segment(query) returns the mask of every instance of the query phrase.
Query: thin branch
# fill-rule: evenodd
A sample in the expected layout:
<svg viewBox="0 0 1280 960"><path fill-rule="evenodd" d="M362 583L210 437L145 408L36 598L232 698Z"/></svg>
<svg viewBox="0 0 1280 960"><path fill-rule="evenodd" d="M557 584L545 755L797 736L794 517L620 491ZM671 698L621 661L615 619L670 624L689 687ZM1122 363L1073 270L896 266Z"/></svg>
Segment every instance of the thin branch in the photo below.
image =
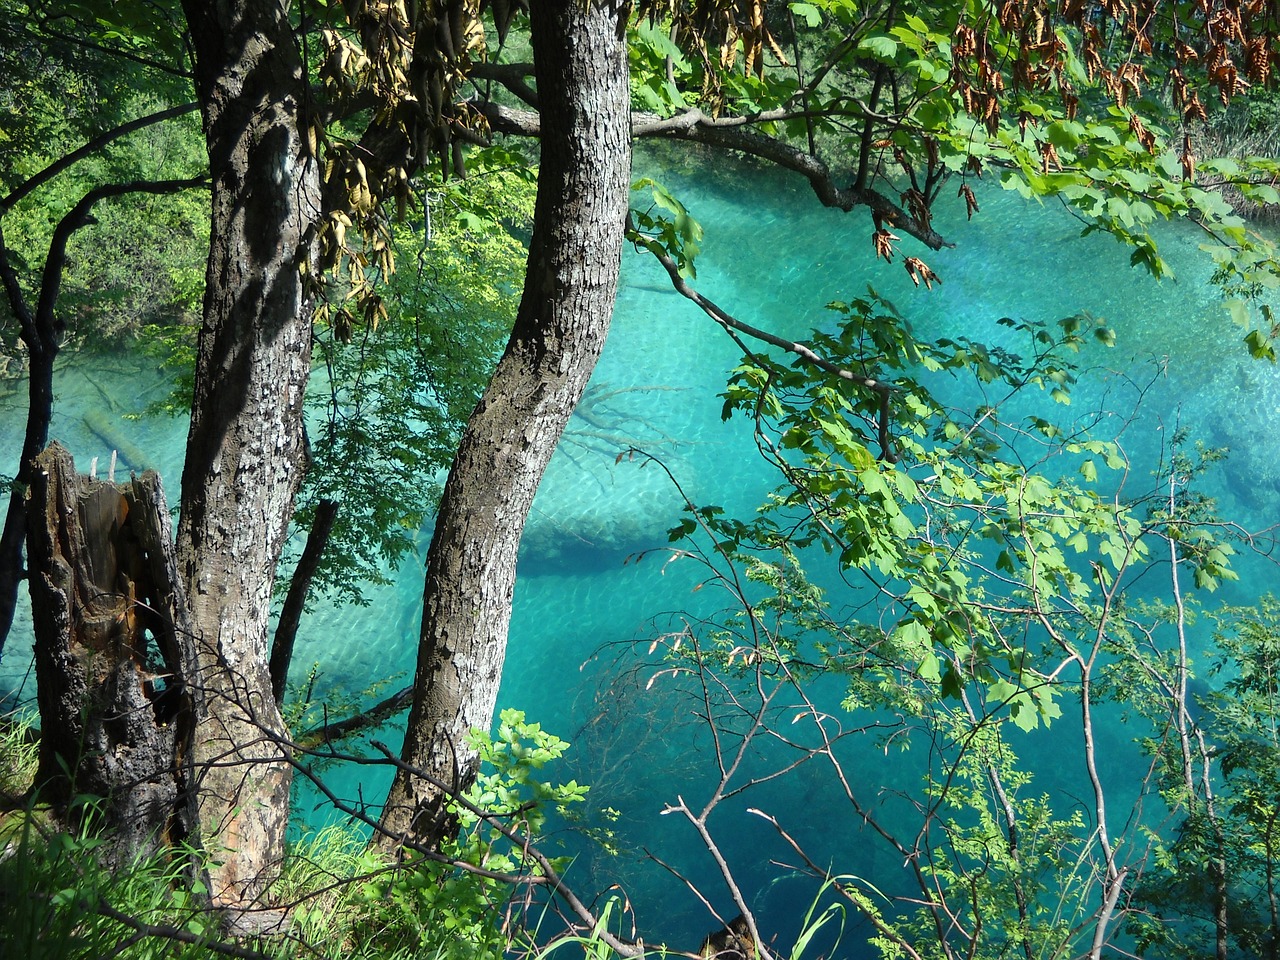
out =
<svg viewBox="0 0 1280 960"><path fill-rule="evenodd" d="M268 960L271 955L231 943L226 943L173 926L149 924L116 909L100 897L96 903L81 901L84 908L121 924L143 936L199 946L213 953L243 960Z"/></svg>
<svg viewBox="0 0 1280 960"><path fill-rule="evenodd" d="M694 814L682 797L677 796L677 805L667 807L662 813L680 812L692 824L704 846L716 863L722 878L728 887L735 904L746 921L755 945L757 954L765 960L774 960L772 952L764 945L752 912L748 907L746 899L736 881L728 864L706 825L705 818L710 811L710 806L699 816Z"/></svg>
<svg viewBox="0 0 1280 960"><path fill-rule="evenodd" d="M160 72L186 80L193 79L194 75L191 71L165 64L127 51L118 47L111 47L90 41L86 37L67 33L54 29L47 21L39 28L48 36L71 45L97 51L111 57L123 59Z"/></svg>
<svg viewBox="0 0 1280 960"><path fill-rule="evenodd" d="M879 934L891 940L914 960L924 960L921 956L911 945L893 926L887 923L877 914L867 909L840 883L835 883L835 888L854 904L875 928ZM756 808L748 808L747 813L760 817L773 826L778 833L804 861L807 867L813 875L825 879L832 879L830 873L819 867L799 844L781 825L775 817Z"/></svg>
<svg viewBox="0 0 1280 960"><path fill-rule="evenodd" d="M10 194L0 200L0 217L28 195L77 162L97 152L116 140L140 129L195 111L200 105L196 102L190 102L129 121L104 133L50 164L15 188Z"/></svg>
<svg viewBox="0 0 1280 960"><path fill-rule="evenodd" d="M858 374L822 356L805 344L787 339L756 327L738 319L694 289L681 274L677 262L667 253L658 247L645 243L646 248L656 257L668 274L674 289L701 309L709 316L727 330L735 331L793 354L826 372L879 394L878 436L882 458L890 462L896 462L898 457L893 448L889 425L889 399L895 388L890 383ZM627 230L629 235L643 239L636 229L632 218L628 213Z"/></svg>

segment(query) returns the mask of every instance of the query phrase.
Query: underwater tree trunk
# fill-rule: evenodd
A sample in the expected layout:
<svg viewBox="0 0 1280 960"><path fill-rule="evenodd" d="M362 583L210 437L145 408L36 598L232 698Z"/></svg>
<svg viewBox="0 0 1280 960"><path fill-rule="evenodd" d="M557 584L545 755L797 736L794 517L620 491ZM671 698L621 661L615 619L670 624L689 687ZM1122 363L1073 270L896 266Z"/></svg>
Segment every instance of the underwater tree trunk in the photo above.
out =
<svg viewBox="0 0 1280 960"><path fill-rule="evenodd" d="M238 908L256 902L277 874L283 857L291 774L284 725L272 691L267 660L267 626L272 587L303 466L302 403L310 365L312 306L301 269L311 258L320 201L317 164L308 151L307 81L284 0L230 0L214 4L183 0L195 54L197 92L202 111L212 179L211 243L182 491L177 553L198 641L203 708L194 749L202 835L216 862L211 871L214 903Z"/></svg>
<svg viewBox="0 0 1280 960"><path fill-rule="evenodd" d="M607 335L616 293L628 199L631 154L624 8L614 1L533 0L530 13L538 90L543 119L538 193L523 296L508 346L467 426L444 491L429 552L414 695L402 755L404 761L453 789L464 789L476 776L476 757L464 740L470 729L490 726L505 655L519 540L538 485L561 434L590 377ZM406 841L435 845L453 828L444 811L445 794L430 782L400 769L393 782L382 819L390 848Z"/></svg>
<svg viewBox="0 0 1280 960"><path fill-rule="evenodd" d="M124 865L163 846L191 841L196 817L191 791L191 738L199 691L188 683L195 668L195 651L173 552L168 510L158 475L150 471L120 486L77 475L71 455L56 442L35 459L27 515L35 637L35 663L42 732L37 782L43 798L65 809L78 794L101 798L109 861Z"/></svg>

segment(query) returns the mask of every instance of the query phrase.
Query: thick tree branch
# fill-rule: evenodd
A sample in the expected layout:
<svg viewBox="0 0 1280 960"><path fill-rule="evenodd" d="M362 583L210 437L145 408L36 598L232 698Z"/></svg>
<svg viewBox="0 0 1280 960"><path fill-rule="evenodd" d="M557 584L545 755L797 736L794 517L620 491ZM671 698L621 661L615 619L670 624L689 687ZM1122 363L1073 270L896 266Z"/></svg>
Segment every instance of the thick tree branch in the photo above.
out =
<svg viewBox="0 0 1280 960"><path fill-rule="evenodd" d="M503 64L487 62L473 64L470 75L475 79L493 80L499 83L511 93L527 104L536 109L538 104L536 91L528 82L534 75L534 65L530 63Z"/></svg>
<svg viewBox="0 0 1280 960"><path fill-rule="evenodd" d="M801 149L750 129L751 124L802 116L800 112L788 110L767 112L749 117L713 118L695 107L668 118L637 112L632 112L632 134L635 138L660 137L687 141L739 152L765 160L806 177L822 204L847 212L858 206L869 207L880 222L911 235L933 250L954 246L927 223L920 220L875 188L853 185L843 188L837 185L831 170L825 162ZM541 136L540 118L535 111L512 108L489 102L478 102L474 105L484 113L492 129L503 134L532 137ZM868 109L858 114L874 119L878 116Z"/></svg>

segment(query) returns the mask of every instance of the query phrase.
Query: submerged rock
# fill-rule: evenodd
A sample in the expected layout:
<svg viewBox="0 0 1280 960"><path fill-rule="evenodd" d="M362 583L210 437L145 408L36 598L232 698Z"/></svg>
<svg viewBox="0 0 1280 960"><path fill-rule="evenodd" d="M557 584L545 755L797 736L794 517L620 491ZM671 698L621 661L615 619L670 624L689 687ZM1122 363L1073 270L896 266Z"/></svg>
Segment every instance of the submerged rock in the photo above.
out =
<svg viewBox="0 0 1280 960"><path fill-rule="evenodd" d="M521 547L521 572L530 574L562 572L566 569L596 569L605 564L618 565L627 555L667 544L667 531L679 521L685 501L667 473L657 464L640 456L606 457L593 450L574 449L572 443L560 451L549 469L527 522ZM668 457L668 466L688 483L692 469L683 456Z"/></svg>

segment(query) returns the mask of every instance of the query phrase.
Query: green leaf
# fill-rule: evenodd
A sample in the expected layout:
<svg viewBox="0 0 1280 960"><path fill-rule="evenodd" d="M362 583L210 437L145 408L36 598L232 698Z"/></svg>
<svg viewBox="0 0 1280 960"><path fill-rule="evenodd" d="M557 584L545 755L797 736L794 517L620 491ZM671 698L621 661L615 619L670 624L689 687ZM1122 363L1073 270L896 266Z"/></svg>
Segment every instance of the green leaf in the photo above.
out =
<svg viewBox="0 0 1280 960"><path fill-rule="evenodd" d="M1274 343L1264 334L1258 330L1252 330L1245 338L1250 354L1255 359L1264 359L1273 362L1277 361L1277 356Z"/></svg>
<svg viewBox="0 0 1280 960"><path fill-rule="evenodd" d="M789 4L789 8L795 15L804 19L808 27L812 28L819 26L821 19L820 11L812 4L804 2L794 2Z"/></svg>
<svg viewBox="0 0 1280 960"><path fill-rule="evenodd" d="M896 56L898 48L898 43L888 36L879 35L864 38L858 45L859 51L877 59L888 62L892 62Z"/></svg>

